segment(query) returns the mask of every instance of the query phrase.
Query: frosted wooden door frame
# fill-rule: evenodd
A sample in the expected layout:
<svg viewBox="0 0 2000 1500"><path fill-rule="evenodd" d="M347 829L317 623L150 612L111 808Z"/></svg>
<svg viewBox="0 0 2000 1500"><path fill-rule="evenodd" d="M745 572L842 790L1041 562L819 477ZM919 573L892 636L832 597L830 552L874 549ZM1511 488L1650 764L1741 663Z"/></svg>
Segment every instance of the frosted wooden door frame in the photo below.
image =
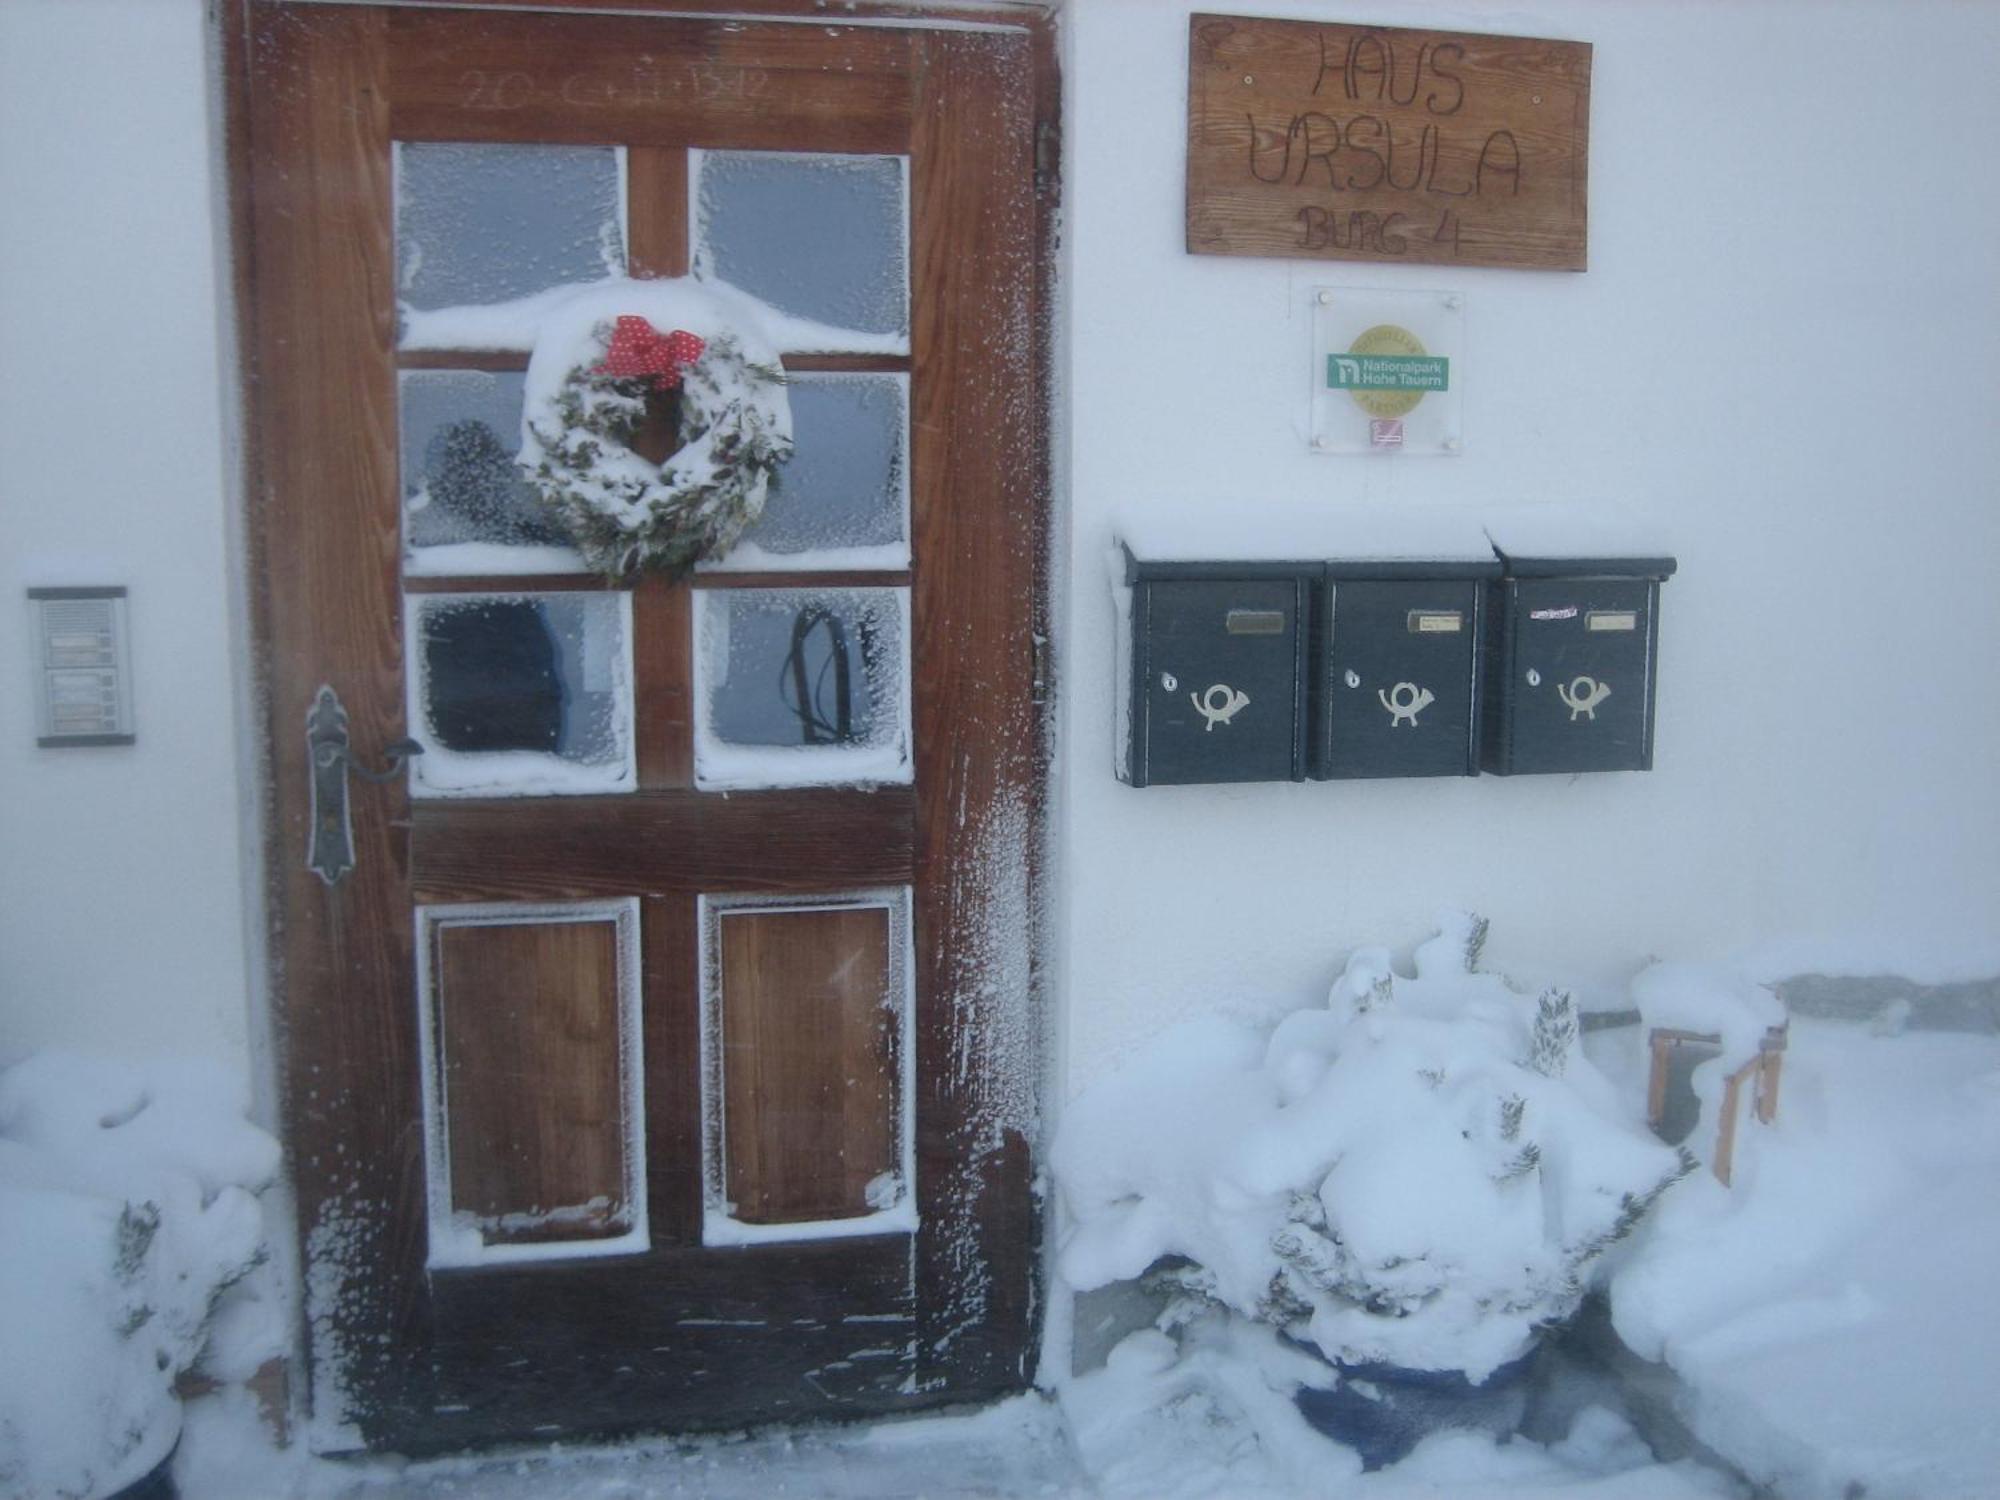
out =
<svg viewBox="0 0 2000 1500"><path fill-rule="evenodd" d="M810 4L751 0L769 18L724 22L669 1L485 8L220 0L247 413L243 477L256 669L262 686L271 1007L305 1288L311 1442L422 1453L530 1438L898 1412L1021 1390L1034 1363L1039 1229L1031 1186L1040 1023L1036 953L1049 725L1035 673L1048 626L1047 327L1057 110L1053 24L1040 10L946 11L911 26L865 2L833 24ZM395 349L391 148L395 139L620 141L648 197L629 225L634 268L667 276L687 269L673 242L689 145L909 154L911 180L911 561L906 577L864 579L910 589L915 778L909 786L708 793L693 788L686 681L690 589L663 581L634 590L637 788L620 796L410 798L404 785L354 785L354 871L332 889L304 865L311 789L301 731L316 690L332 683L348 706L354 754L371 767L407 732L402 607L408 593L601 588L594 579L408 579L400 567L397 372L430 366ZM434 1271L427 1263L416 907L621 900L640 903L650 1249L638 1254ZM911 888L916 1229L830 1241L706 1248L701 1237L697 905L700 894L815 894L905 884ZM601 77L646 56L677 78L698 65L707 85L562 98L558 77L498 110L467 68ZM896 1355L854 1363L854 1317ZM784 578L784 586L856 586L852 575Z"/></svg>

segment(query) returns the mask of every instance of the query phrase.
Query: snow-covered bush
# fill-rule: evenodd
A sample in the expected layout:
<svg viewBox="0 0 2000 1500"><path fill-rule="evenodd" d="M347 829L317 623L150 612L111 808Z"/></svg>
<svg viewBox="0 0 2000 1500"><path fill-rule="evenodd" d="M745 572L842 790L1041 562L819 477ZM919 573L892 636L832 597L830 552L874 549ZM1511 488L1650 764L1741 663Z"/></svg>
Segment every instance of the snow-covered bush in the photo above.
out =
<svg viewBox="0 0 2000 1500"><path fill-rule="evenodd" d="M1575 1005L1563 991L1524 996L1500 977L1476 972L1485 923L1461 913L1445 913L1438 936L1417 950L1415 977L1396 974L1386 948L1356 951L1323 1007L1293 1011L1272 1028L1212 1018L1177 1028L1134 1064L1098 1084L1071 1106L1052 1156L1071 1222L1058 1262L1066 1281L1081 1290L1155 1271L1177 1289L1286 1330L1338 1361L1460 1371L1476 1382L1528 1350L1538 1330L1574 1312L1596 1262L1687 1169L1686 1158L1648 1136L1579 1049Z"/></svg>
<svg viewBox="0 0 2000 1500"><path fill-rule="evenodd" d="M255 1264L264 1244L256 1191L273 1177L279 1160L277 1142L244 1120L239 1095L217 1068L195 1064L136 1064L42 1052L0 1074L0 1322L7 1353L0 1361L0 1496L72 1500L108 1495L148 1473L171 1449L181 1426L173 1381L201 1352L216 1296Z"/></svg>

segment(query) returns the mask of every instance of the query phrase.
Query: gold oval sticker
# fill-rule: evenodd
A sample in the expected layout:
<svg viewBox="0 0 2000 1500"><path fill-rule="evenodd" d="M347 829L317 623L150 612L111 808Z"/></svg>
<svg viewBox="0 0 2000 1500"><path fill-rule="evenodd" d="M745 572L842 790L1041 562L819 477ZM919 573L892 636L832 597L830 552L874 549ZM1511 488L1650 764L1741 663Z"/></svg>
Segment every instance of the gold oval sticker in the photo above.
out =
<svg viewBox="0 0 2000 1500"><path fill-rule="evenodd" d="M1382 324L1365 329L1355 340L1347 353L1354 355L1422 356L1428 353L1422 343L1412 332L1398 325ZM1350 396L1365 413L1376 418L1393 418L1405 416L1422 401L1425 391L1370 388L1356 388L1349 391Z"/></svg>

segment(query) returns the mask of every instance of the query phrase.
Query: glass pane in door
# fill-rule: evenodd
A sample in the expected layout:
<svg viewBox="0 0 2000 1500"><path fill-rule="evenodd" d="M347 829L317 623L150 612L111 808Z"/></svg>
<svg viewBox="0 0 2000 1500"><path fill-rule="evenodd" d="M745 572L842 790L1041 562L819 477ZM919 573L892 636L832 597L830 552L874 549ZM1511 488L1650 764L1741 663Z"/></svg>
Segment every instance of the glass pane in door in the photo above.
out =
<svg viewBox="0 0 2000 1500"><path fill-rule="evenodd" d="M622 152L613 147L408 142L395 151L397 296L404 309L425 312L457 306L511 301L565 283L591 281L625 272Z"/></svg>
<svg viewBox="0 0 2000 1500"><path fill-rule="evenodd" d="M628 790L633 784L630 598L624 593L412 595L407 609L412 731L426 752L413 763L414 795L541 795Z"/></svg>
<svg viewBox="0 0 2000 1500"><path fill-rule="evenodd" d="M836 329L906 341L908 329L907 162L906 157L729 151L695 152L696 266L699 272L726 281L792 315Z"/></svg>
<svg viewBox="0 0 2000 1500"><path fill-rule="evenodd" d="M695 667L696 783L705 789L910 781L909 590L902 588L808 589L697 589Z"/></svg>

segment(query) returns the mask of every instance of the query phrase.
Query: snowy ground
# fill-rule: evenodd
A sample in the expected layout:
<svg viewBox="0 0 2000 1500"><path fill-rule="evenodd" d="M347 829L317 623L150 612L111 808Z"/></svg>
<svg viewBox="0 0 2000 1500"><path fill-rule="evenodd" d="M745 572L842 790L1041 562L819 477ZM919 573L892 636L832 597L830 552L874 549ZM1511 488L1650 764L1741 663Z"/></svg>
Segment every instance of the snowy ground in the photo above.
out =
<svg viewBox="0 0 2000 1500"><path fill-rule="evenodd" d="M2000 1301L1990 1294L2000 1224L2000 1037L1912 1032L1794 1019L1779 1120L1769 1128L1745 1121L1731 1190L1701 1171L1675 1188L1634 1243L1619 1247L1605 1279L1617 1334L1659 1371L1673 1408L1701 1445L1664 1464L1638 1433L1660 1439L1658 1415L1595 1372L1566 1376L1546 1388L1522 1434L1503 1442L1467 1432L1435 1436L1393 1469L1363 1475L1357 1456L1306 1427L1291 1400L1299 1360L1261 1325L1221 1314L1169 1334L1149 1328L1119 1344L1105 1367L982 1413L879 1425L404 1464L392 1459L333 1462L273 1447L242 1390L191 1403L174 1468L184 1495L205 1500L436 1500L440 1497L743 1500L788 1496L880 1500L1058 1497L1062 1500L1391 1500L1549 1496L1594 1500L1771 1495L1793 1500L1973 1500L1994 1495L2000 1470ZM1643 1098L1642 1046L1635 1028L1589 1038L1590 1057L1621 1094ZM14 1080L10 1151L83 1131L43 1125ZM112 1136L138 1112L96 1115L85 1123ZM163 1113L173 1095L153 1080L144 1110ZM1703 1123L1688 1144L1705 1151L1713 1123ZM264 1170L261 1155L238 1168L244 1181Z"/></svg>
<svg viewBox="0 0 2000 1500"><path fill-rule="evenodd" d="M2000 1037L1939 1033L1879 1036L1862 1027L1794 1019L1779 1119L1773 1128L1744 1127L1732 1189L1697 1176L1669 1198L1635 1257L1612 1284L1614 1316L1620 1336L1638 1353L1670 1363L1689 1389L1685 1413L1703 1440L1784 1496L1986 1500L2000 1492L2000 1300L1993 1295L2000 1203Z"/></svg>
<svg viewBox="0 0 2000 1500"><path fill-rule="evenodd" d="M970 1416L933 1418L850 1430L832 1428L729 1439L639 1442L590 1450L543 1449L484 1460L450 1459L407 1465L379 1459L335 1463L271 1450L247 1401L205 1402L192 1413L175 1470L183 1495L204 1500L432 1500L476 1496L480 1500L733 1500L976 1500L1091 1496L1053 1404L1031 1395Z"/></svg>
<svg viewBox="0 0 2000 1500"><path fill-rule="evenodd" d="M849 1431L832 1430L675 1444L656 1442L577 1452L545 1451L480 1461L444 1460L405 1466L380 1460L338 1464L269 1449L246 1402L207 1401L192 1412L176 1471L184 1495L210 1500L554 1500L773 1500L1175 1500L1320 1500L1351 1495L1357 1500L1531 1500L1683 1500L1744 1493L1700 1464L1658 1465L1626 1425L1601 1410L1582 1416L1568 1440L1546 1448L1520 1439L1501 1449L1485 1438L1453 1434L1434 1439L1394 1470L1359 1477L1352 1455L1300 1427L1284 1445L1217 1387L1204 1390L1198 1377L1173 1391L1099 1385L1073 1429L1056 1401L1031 1394L970 1417L931 1418ZM1156 1406L1125 1406L1125 1397L1160 1398Z"/></svg>

